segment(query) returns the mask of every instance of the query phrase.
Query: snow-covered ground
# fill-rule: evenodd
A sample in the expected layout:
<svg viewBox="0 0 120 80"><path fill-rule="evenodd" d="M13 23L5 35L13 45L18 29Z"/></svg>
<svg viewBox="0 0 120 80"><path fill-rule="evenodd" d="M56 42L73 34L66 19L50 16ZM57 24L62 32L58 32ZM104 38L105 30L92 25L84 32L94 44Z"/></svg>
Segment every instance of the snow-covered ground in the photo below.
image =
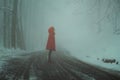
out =
<svg viewBox="0 0 120 80"><path fill-rule="evenodd" d="M120 61L120 57L115 55L113 56L114 55L110 56L105 56L107 57L100 55L102 56L98 55L97 56L95 55L80 55L82 56L78 56L77 58L85 62L98 66L105 68L111 69L116 71L120 71ZM104 63L102 60L103 58L108 59L117 59L115 60L119 62L118 64L114 63L110 64L112 63Z"/></svg>
<svg viewBox="0 0 120 80"><path fill-rule="evenodd" d="M10 49L12 50L8 49L0 48L0 70L2 66L2 65L5 61L5 60L9 59L13 57L15 57L22 53L27 53L24 51L19 49L13 50L15 49Z"/></svg>
<svg viewBox="0 0 120 80"><path fill-rule="evenodd" d="M5 61L11 58L22 57L24 57L21 55L30 54L32 52L37 52L32 50L26 51L18 49L8 49L0 48L0 69L1 71L2 64L6 62Z"/></svg>
<svg viewBox="0 0 120 80"><path fill-rule="evenodd" d="M98 56L94 55L89 55L83 54L85 55L77 56L77 58L85 62L95 65L110 69L120 71L120 60L119 56L113 56L115 55L104 57L105 56L96 55ZM6 59L8 59L12 57L12 58L15 57L21 57L17 55L19 55L27 53L30 53L32 51L25 51L18 49L14 50L13 48L12 50L6 49L0 49L0 69L3 63L4 63ZM115 60L119 62L119 64L114 63L110 64L112 63L105 63L101 60L104 58L111 59L117 59Z"/></svg>

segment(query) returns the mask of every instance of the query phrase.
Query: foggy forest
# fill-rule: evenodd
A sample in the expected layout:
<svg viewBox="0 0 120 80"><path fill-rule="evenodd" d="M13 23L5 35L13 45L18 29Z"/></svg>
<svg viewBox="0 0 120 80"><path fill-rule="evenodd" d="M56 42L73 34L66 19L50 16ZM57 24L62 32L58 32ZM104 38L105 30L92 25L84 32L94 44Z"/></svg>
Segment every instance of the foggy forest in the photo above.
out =
<svg viewBox="0 0 120 80"><path fill-rule="evenodd" d="M120 40L120 0L0 0L0 59L0 74L5 75L3 76L0 75L0 80L119 80L120 78ZM47 64L46 59L48 58L43 56L48 56L46 48L47 41L48 37L48 30L50 26L54 26L55 30L55 35L56 51L51 55L53 60L53 64ZM27 69L26 73L21 70L21 74L16 72L7 66L11 66L15 69L19 68L23 63L22 59L26 59L27 63L26 66L30 66L26 68L23 67L22 69ZM49 73L49 71L60 70L59 74L55 72L54 78L49 78L46 76L53 73ZM39 72L37 74L37 69L43 69L42 77L40 77ZM45 67L45 72L43 68L39 68L37 64L41 61L39 65ZM84 65L81 67L85 67L88 72L83 70L79 65ZM102 71L98 71L99 75L95 74L97 71L96 67ZM35 79L30 78L31 75L36 75ZM67 78L63 74L70 74ZM18 61L16 64L12 62ZM46 64L43 66L44 61ZM90 65L88 68L85 66ZM105 75L104 77L99 74ZM93 68L91 66L97 66ZM8 71L6 73L6 67ZM59 55L60 59L57 58ZM89 68L91 69L89 73ZM103 69L105 71L103 74ZM13 75L16 77L11 77ZM73 76L72 79L70 76ZM22 54L22 58L20 57ZM17 64L18 66L14 66ZM50 66L49 68L46 66ZM52 67L57 66L59 67Z"/></svg>

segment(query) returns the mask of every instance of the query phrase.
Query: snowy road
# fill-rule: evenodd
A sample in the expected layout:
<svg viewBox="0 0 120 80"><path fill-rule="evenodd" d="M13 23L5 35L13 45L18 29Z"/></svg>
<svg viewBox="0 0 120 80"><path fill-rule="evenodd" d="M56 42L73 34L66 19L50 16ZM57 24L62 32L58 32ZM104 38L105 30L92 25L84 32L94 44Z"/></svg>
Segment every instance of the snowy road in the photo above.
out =
<svg viewBox="0 0 120 80"><path fill-rule="evenodd" d="M29 54L20 56L22 57L13 58L7 61L7 63L3 68L3 72L1 72L0 79L1 80L120 80L120 76L118 76L114 74L109 73L99 69L93 66L83 62L69 55L63 54L60 52L54 52L52 55L52 63L47 63L47 53L45 52L35 52L28 55Z"/></svg>

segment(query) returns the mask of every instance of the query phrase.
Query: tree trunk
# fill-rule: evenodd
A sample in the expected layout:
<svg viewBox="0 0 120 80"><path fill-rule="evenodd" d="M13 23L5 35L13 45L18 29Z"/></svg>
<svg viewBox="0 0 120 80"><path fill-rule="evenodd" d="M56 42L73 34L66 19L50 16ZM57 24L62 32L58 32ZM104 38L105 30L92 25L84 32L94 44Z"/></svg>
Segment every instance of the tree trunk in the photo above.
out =
<svg viewBox="0 0 120 80"><path fill-rule="evenodd" d="M18 0L14 0L13 5L13 11L12 18L12 22L11 35L11 44L12 48L16 48L15 49L17 48L16 42L17 44L16 40L17 42L16 34L17 22L18 24L17 17L17 9L18 5L17 7L18 3Z"/></svg>
<svg viewBox="0 0 120 80"><path fill-rule="evenodd" d="M21 16L22 12L21 14L22 9L21 11L22 7L21 9L22 5L22 0L20 0L19 5L19 12L18 17L19 15L19 23L18 24L19 26L17 30L18 30L18 36L17 34L18 40L18 42L17 42L20 49L24 49L25 51L25 43L23 31L22 20L22 14Z"/></svg>
<svg viewBox="0 0 120 80"><path fill-rule="evenodd" d="M7 47L6 34L7 30L6 32L7 28L7 25L6 27L7 22L6 24L7 14L5 10L4 12L4 18L2 19L4 19L3 23L4 21L3 31L4 29L3 36L3 42L5 49ZM4 0L4 7L6 7L6 0Z"/></svg>

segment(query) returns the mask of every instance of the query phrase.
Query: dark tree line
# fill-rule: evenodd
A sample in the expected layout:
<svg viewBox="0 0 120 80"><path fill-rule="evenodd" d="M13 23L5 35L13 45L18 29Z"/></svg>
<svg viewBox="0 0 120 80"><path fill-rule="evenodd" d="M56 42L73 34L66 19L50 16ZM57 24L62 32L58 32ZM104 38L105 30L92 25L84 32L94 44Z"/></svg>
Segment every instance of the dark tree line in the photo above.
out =
<svg viewBox="0 0 120 80"><path fill-rule="evenodd" d="M20 9L22 5L21 6L22 1L20 0L3 0L4 5L3 8L3 15L4 13L3 22L3 44L5 48L13 48L17 49L15 48L25 49L25 43L23 31L21 20L21 14L18 14L18 11L19 13L21 9Z"/></svg>

